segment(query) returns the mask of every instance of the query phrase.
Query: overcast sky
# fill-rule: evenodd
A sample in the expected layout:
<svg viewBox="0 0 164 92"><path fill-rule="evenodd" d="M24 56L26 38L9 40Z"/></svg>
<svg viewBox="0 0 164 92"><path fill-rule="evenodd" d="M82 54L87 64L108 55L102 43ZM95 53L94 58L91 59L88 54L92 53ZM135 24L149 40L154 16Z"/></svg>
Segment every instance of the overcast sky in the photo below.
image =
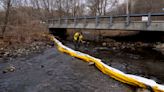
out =
<svg viewBox="0 0 164 92"><path fill-rule="evenodd" d="M120 5L121 4L125 1L127 0L119 0ZM82 3L85 3L86 0L81 0Z"/></svg>
<svg viewBox="0 0 164 92"><path fill-rule="evenodd" d="M127 0L125 0L119 0L119 4L125 3L123 2ZM87 1L85 0L80 0L81 3L85 3ZM0 3L0 10L3 9L2 5Z"/></svg>

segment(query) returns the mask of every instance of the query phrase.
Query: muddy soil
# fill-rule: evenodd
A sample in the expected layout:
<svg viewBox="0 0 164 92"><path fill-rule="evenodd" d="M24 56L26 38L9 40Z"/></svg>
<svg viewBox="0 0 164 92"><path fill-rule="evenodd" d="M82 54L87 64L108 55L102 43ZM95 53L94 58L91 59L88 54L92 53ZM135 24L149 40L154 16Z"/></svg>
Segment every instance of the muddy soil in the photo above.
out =
<svg viewBox="0 0 164 92"><path fill-rule="evenodd" d="M11 60L7 62L0 63L0 92L134 92L135 88L119 82L102 73L93 66L88 66L88 64L82 61L65 54L58 52L56 48L50 48L41 53L34 54L26 58L16 58ZM16 68L14 72L6 72L8 73L1 72L7 67L11 65Z"/></svg>

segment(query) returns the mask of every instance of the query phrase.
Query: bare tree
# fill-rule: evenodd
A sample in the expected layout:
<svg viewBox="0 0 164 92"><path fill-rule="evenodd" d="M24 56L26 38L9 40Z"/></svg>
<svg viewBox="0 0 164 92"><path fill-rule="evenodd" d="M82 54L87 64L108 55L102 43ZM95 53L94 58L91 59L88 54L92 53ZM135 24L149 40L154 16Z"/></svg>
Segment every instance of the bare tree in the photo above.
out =
<svg viewBox="0 0 164 92"><path fill-rule="evenodd" d="M72 16L82 16L84 13L85 5L83 4L81 3L83 2L79 2L82 0L73 0L72 12Z"/></svg>
<svg viewBox="0 0 164 92"><path fill-rule="evenodd" d="M3 25L2 29L2 33L1 37L4 38L4 34L6 30L7 26L10 13L11 5L12 7L11 2L11 0L1 0L1 3L3 3L5 11L4 25Z"/></svg>
<svg viewBox="0 0 164 92"><path fill-rule="evenodd" d="M141 0L143 1L139 0L131 0L131 12L134 13L147 13L152 12L150 13L157 12L163 12L162 9L164 6L164 0Z"/></svg>
<svg viewBox="0 0 164 92"><path fill-rule="evenodd" d="M108 12L112 10L114 6L118 3L118 0L87 0L87 5L90 11L90 15L95 15L93 16L100 15L106 15L107 13Z"/></svg>

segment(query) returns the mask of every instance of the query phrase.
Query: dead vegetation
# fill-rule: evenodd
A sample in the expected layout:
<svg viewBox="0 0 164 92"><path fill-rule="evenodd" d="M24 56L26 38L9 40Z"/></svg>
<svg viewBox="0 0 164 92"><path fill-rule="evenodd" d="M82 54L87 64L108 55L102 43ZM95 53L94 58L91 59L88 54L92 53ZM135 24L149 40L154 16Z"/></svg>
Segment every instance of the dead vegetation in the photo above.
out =
<svg viewBox="0 0 164 92"><path fill-rule="evenodd" d="M34 25L32 24L33 25L18 26L14 27L16 26L8 26L6 30L7 30L5 34L4 33L4 37L5 38L1 39L0 44L1 44L0 46L5 47L11 45L18 45L27 44L31 44L32 42L39 41L47 40L46 39L43 35L48 33L48 31L47 31L45 26L41 24L35 23Z"/></svg>
<svg viewBox="0 0 164 92"><path fill-rule="evenodd" d="M0 36L1 34L0 43L0 48L8 48L13 45L15 45L15 47L23 45L28 45L34 42L41 41L47 41L47 38L42 35L44 34L48 34L48 32L47 27L45 23L47 19L56 18L67 16L71 17L72 16L79 16L90 15L94 16L98 15L125 14L126 6L125 2L121 4L120 4L119 0L87 0L84 2L80 0L0 0L0 21ZM141 2L138 0L134 1L130 0L130 9L131 13L143 13L144 10L146 12L144 13L153 12L161 12L163 5L163 1L159 0L145 0ZM114 32L110 31L106 33L107 32L99 31L99 30L94 33L90 33L94 35L96 35L95 34L107 36L122 36L131 35L138 34L134 32L130 32L116 31ZM137 7L141 5L142 7ZM98 38L93 38L96 39Z"/></svg>

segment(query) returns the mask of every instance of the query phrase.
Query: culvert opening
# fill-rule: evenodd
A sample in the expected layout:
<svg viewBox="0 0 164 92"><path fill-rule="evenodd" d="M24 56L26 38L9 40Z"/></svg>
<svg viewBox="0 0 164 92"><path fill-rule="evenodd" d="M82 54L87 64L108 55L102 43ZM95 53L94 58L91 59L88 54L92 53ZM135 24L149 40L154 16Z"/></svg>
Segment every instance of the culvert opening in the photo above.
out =
<svg viewBox="0 0 164 92"><path fill-rule="evenodd" d="M67 38L67 29L65 28L49 28L49 30L50 34L51 34L62 40L68 39Z"/></svg>

